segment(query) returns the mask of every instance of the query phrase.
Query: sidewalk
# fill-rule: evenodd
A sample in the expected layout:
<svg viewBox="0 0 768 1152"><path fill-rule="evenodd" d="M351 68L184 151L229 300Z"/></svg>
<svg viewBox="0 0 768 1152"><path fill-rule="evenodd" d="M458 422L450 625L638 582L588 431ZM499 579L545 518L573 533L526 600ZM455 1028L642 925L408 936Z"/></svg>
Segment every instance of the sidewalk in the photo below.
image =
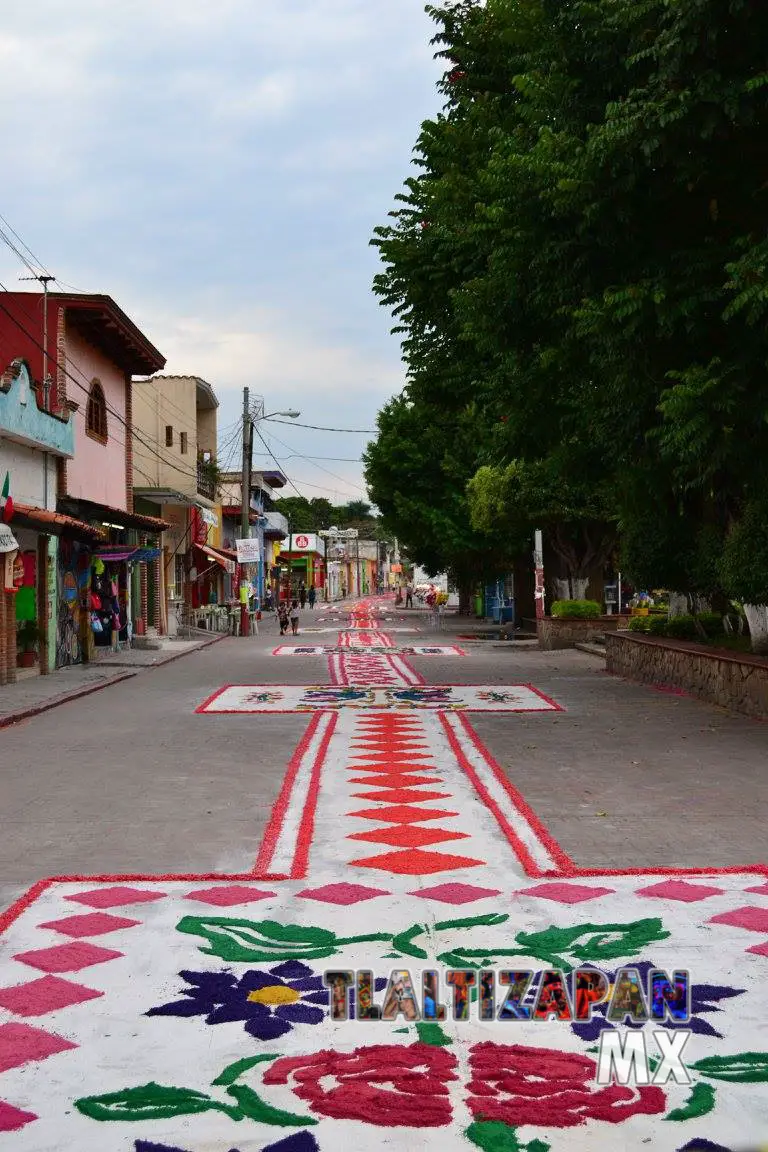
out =
<svg viewBox="0 0 768 1152"><path fill-rule="evenodd" d="M0 688L0 728L6 727L50 709L133 677L143 670L162 666L226 638L225 635L218 634L209 639L191 640L164 640L162 649L133 649L104 657L92 663L62 668L46 676L34 676Z"/></svg>

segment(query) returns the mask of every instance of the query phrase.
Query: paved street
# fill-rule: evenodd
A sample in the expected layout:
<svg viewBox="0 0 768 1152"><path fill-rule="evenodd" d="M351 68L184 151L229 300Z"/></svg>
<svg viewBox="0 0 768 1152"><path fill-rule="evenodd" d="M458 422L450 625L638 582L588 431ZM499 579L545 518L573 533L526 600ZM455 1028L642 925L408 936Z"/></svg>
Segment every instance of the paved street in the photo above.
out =
<svg viewBox="0 0 768 1152"><path fill-rule="evenodd" d="M300 637L279 638L270 620L257 638L227 639L0 731L5 834L0 845L3 906L38 884L6 917L0 956L0 1152L56 1152L61 1147L114 1152L357 1152L361 1148L493 1148L494 1116L554 1150L681 1149L677 1127L657 1122L685 1109L691 1086L593 1089L593 1058L576 1053L605 1026L541 1019L534 1048L519 1049L578 1081L584 1109L572 1117L522 1103L494 1106L504 1037L472 1016L382 1025L380 1048L365 1048L356 1020L329 1020L321 973L327 966L371 970L380 995L393 958L413 967L501 966L513 954L525 968L646 964L689 969L706 989L694 995L693 1061L758 1050L760 974L768 951L768 870L743 867L768 858L757 814L768 797L766 726L606 677L597 658L578 652L544 654L516 641L503 648L422 630L423 619L378 602L306 613ZM744 1139L768 1128L766 1101L746 1082L717 1088L732 1093L714 1136ZM376 1084L403 1084L398 1121ZM694 1108L685 1136L711 1132ZM728 996L715 1031L706 1015Z"/></svg>
<svg viewBox="0 0 768 1152"><path fill-rule="evenodd" d="M74 873L247 871L253 864L263 827L281 784L285 766L308 721L302 715L195 716L195 706L224 683L301 683L327 681L325 661L317 657L276 658L270 655L280 639L271 620L256 639L230 639L0 732L0 763L17 766L3 778L4 835L0 844L3 904L42 876ZM567 852L581 867L727 866L768 860L768 834L760 814L768 805L768 725L723 713L691 699L670 696L606 676L599 659L578 652L542 653L535 648L466 643L464 658L410 657L429 682L478 684L533 683L566 709L543 722L538 714L478 714L473 723L488 748ZM333 644L339 626L313 619L307 611L302 642ZM400 643L451 644L452 633L392 633ZM406 627L417 617L393 613L393 626Z"/></svg>

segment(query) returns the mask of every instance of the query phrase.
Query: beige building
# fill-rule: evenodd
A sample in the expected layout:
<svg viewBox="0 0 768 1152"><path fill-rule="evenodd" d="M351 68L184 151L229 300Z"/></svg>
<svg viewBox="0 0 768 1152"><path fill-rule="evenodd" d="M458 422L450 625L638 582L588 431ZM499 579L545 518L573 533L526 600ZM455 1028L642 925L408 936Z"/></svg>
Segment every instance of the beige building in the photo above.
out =
<svg viewBox="0 0 768 1152"><path fill-rule="evenodd" d="M218 402L212 385L197 376L156 375L145 380L133 380L133 462L135 507L161 517L172 525L163 538L162 588L157 591L164 608L164 631L173 632L179 605L185 603L193 608L223 596L222 578L231 566L231 558L220 555L222 523L217 458L217 418Z"/></svg>

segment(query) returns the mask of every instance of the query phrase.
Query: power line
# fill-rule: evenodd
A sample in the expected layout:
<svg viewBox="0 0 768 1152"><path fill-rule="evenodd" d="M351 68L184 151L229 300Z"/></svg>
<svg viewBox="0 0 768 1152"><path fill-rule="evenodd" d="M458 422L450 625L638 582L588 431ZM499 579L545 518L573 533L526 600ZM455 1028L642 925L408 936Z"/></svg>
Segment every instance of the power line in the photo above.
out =
<svg viewBox="0 0 768 1152"><path fill-rule="evenodd" d="M252 427L261 441L270 456L274 461L277 466L279 471L285 475L287 480L291 485L301 499L306 498L299 491L291 478L289 477L276 457L271 451L269 446L260 431L258 423L253 423Z"/></svg>
<svg viewBox="0 0 768 1152"><path fill-rule="evenodd" d="M309 458L299 453L295 453L299 458L304 459L311 463L317 468L332 477L356 489L365 495L367 493L360 486L352 481L341 477L327 469L320 464L314 462L314 458ZM290 451L291 447L272 434L277 442Z"/></svg>
<svg viewBox="0 0 768 1152"><path fill-rule="evenodd" d="M285 459L301 458L310 461L322 460L332 462L339 462L362 463L362 458L338 458L323 456L308 456L297 454L286 456ZM268 453L254 453L255 456L262 456L269 455Z"/></svg>
<svg viewBox="0 0 768 1152"><path fill-rule="evenodd" d="M191 477L197 478L197 470L184 468L178 461L169 459L163 456L133 428L128 425L124 418L107 404L105 398L105 410L116 419L118 423L153 455L161 462ZM49 362L87 396L90 396L90 384L86 387L77 380L68 369L60 365L56 357L49 354L48 358ZM43 346L1 302L0 309L39 350L45 352ZM73 365L85 381L86 376L78 366ZM0 288L8 294L8 289L0 281ZM126 444L118 439L118 443Z"/></svg>
<svg viewBox="0 0 768 1152"><path fill-rule="evenodd" d="M379 430L363 429L333 428L300 423L296 421L283 420L270 417L266 421L289 425L295 427L300 427L309 429L329 432L354 433L377 435Z"/></svg>

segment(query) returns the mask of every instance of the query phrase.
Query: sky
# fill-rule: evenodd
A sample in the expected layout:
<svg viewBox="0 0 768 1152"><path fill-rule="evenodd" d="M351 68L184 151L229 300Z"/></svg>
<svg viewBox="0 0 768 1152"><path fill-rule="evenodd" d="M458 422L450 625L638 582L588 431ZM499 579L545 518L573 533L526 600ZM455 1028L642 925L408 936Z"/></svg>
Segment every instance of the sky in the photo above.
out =
<svg viewBox="0 0 768 1152"><path fill-rule="evenodd" d="M8 6L0 32L0 63L6 95L0 106L5 161L0 213L46 267L69 287L110 294L167 358L166 373L202 375L219 396L220 460L224 466L238 466L234 429L242 408L242 387L265 399L266 412L298 408L301 423L374 430L377 411L405 382L398 341L390 332L393 321L370 291L379 260L369 242L375 226L384 224L406 177L421 122L435 115L442 103L435 84L442 70L429 41L435 30L420 0L124 0L118 5L98 0L32 0ZM339 501L366 498L359 456L371 435L316 432L293 425L261 425L274 455L302 494ZM0 280L10 289L32 289L17 279L28 272L11 252L0 245ZM274 460L256 440L253 467L274 467Z"/></svg>

